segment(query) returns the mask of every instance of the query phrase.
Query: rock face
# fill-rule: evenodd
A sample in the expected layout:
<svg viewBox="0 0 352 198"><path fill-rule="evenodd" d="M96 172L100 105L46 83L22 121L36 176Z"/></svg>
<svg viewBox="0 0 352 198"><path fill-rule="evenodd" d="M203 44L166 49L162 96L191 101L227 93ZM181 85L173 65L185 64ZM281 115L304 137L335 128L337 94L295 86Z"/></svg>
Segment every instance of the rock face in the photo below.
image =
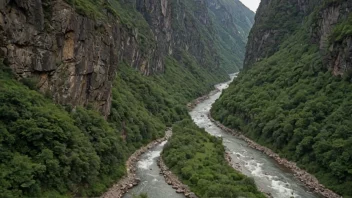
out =
<svg viewBox="0 0 352 198"><path fill-rule="evenodd" d="M241 68L244 57L244 51L245 45L249 31L253 24L255 14L238 1L230 2L222 0L213 1L209 0L176 1L166 0L144 0L142 1L134 1L137 10L142 14L152 29L158 43L158 49L161 54L171 55L180 61L182 52L186 51L195 57L199 64L207 66L211 65L217 67L221 66L225 69L230 72L231 68ZM218 43L213 41L218 39ZM222 46L216 46L217 43Z"/></svg>
<svg viewBox="0 0 352 198"><path fill-rule="evenodd" d="M172 26L172 15L171 0L141 0L139 1L135 1L134 3L136 7L137 11L139 11L144 17L153 31L155 38L158 44L158 53L164 55L171 55L173 51L172 46L172 35L173 31Z"/></svg>
<svg viewBox="0 0 352 198"><path fill-rule="evenodd" d="M190 188L179 180L177 176L172 173L165 164L161 156L158 160L158 165L161 170L160 169L160 174L163 175L167 184L172 185L172 188L176 190L177 193L181 193L185 195L185 197L190 198L198 198L195 193L191 192Z"/></svg>
<svg viewBox="0 0 352 198"><path fill-rule="evenodd" d="M313 2L319 0L310 1L310 2L302 0L287 1L273 0L262 0L256 14L255 19L255 24L252 29L249 36L247 45L247 49L244 64L244 68L252 66L254 63L259 61L275 53L279 48L279 44L284 40L285 36L293 32L296 27L300 25L304 17L307 13L308 9L312 9L309 5L315 3Z"/></svg>
<svg viewBox="0 0 352 198"><path fill-rule="evenodd" d="M328 4L321 9L318 15L319 17L318 27L316 36L319 42L319 46L324 59L327 66L332 70L334 75L336 76L340 75L341 76L346 73L351 73L352 69L352 33L340 36L339 38L336 38L336 34L340 34L335 29L342 21L346 21L351 20L350 13L352 10L352 1L343 1L339 3L332 3Z"/></svg>
<svg viewBox="0 0 352 198"><path fill-rule="evenodd" d="M120 0L100 1L90 5L95 12L100 12L100 17L95 17L85 13L79 6L71 6L70 0L1 0L0 5L0 58L3 58L6 65L10 66L18 78L32 78L37 80L39 89L60 104L74 106L92 106L106 117L110 114L111 94L111 88L119 64L124 63L138 70L144 75L150 75L163 73L165 69L164 57L171 56L184 65L196 64L211 72L215 71L218 76L226 76L225 70L220 68L225 63L223 55L226 51L230 51L228 56L236 57L236 61L243 58L233 52L237 51L237 47L232 50L220 49L223 44L217 44L217 27L210 15L209 10L211 6L207 0L175 1L167 0ZM252 24L251 18L254 14L241 5L238 10L244 10L238 20L248 22L236 24L233 16L231 25L240 28L242 32L238 41L241 45L245 45L243 39ZM125 20L116 10L124 15L133 15L132 19ZM135 22L133 16L143 21ZM89 3L91 1L83 0L81 4ZM231 64L230 67L237 68Z"/></svg>
<svg viewBox="0 0 352 198"><path fill-rule="evenodd" d="M332 44L329 49L328 59L329 69L330 67L333 71L334 76L335 75L339 75L341 76L346 73L351 76L352 68L352 37L350 36L340 41Z"/></svg>
<svg viewBox="0 0 352 198"><path fill-rule="evenodd" d="M221 25L233 37L239 36L242 37L243 41L247 41L248 34L254 23L254 18L255 14L246 7L238 0L234 0L233 2L229 2L224 0L207 0L209 9L215 16Z"/></svg>
<svg viewBox="0 0 352 198"><path fill-rule="evenodd" d="M213 22L217 28L216 35L222 46L217 46L218 48L223 49L220 54L221 60L225 68L229 72L235 72L235 70L232 70L234 64L238 69L242 67L245 54L245 48L249 32L254 22L254 13L247 8L238 0L233 1L217 0L207 0L208 5L208 9Z"/></svg>
<svg viewBox="0 0 352 198"><path fill-rule="evenodd" d="M322 57L325 61L326 66L332 69L334 75L342 75L352 69L352 50L351 35L345 35L337 40L331 39L338 24L347 20L352 9L352 2L348 1L328 2L321 0L308 1L304 0L288 1L262 0L255 19L255 24L250 34L244 65L247 68L251 67L254 63L272 55L278 50L280 45L286 36L294 32L303 22L308 15L315 11L314 20L315 27L311 27L311 43L319 45ZM291 6L282 6L288 4Z"/></svg>
<svg viewBox="0 0 352 198"><path fill-rule="evenodd" d="M142 52L136 38L136 33L117 22L111 16L104 22L91 19L78 14L67 4L63 0L53 1L30 0L26 1L13 0L11 1L2 1L0 7L0 43L1 53L7 63L20 78L33 77L38 77L40 88L43 92L50 93L59 104L69 104L74 106L91 104L107 116L110 110L111 90L112 82L115 76L117 66L122 59L146 75L163 71L162 57L158 56L154 49Z"/></svg>

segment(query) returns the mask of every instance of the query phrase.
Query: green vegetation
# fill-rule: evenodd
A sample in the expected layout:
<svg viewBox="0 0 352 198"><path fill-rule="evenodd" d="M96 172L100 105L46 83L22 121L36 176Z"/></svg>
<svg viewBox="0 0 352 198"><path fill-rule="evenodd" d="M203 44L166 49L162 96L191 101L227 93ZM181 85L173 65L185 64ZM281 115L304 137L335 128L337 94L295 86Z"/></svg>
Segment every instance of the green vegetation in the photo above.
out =
<svg viewBox="0 0 352 198"><path fill-rule="evenodd" d="M338 42L343 40L344 39L349 36L352 36L352 15L351 13L347 20L345 20L341 23L339 24L335 27L333 32L331 36L330 37L330 42Z"/></svg>
<svg viewBox="0 0 352 198"><path fill-rule="evenodd" d="M154 139L163 136L166 126L165 124L171 125L175 121L179 120L183 116L187 115L187 110L176 101L169 97L166 91L150 79L143 76L129 66L123 64L119 66L118 76L113 87L113 97L111 113L109 117L109 122L113 123L114 128L115 128L122 132L122 136L126 139L126 143L130 147L138 148Z"/></svg>
<svg viewBox="0 0 352 198"><path fill-rule="evenodd" d="M141 13L140 13L135 9L131 3L124 3L120 1L122 0L109 0L109 1L105 3L105 7L110 13L114 13L112 14L117 17L121 24L125 26L132 31L133 31L136 37L142 52L146 52L151 49L155 49L156 43L154 36L147 22L144 18Z"/></svg>
<svg viewBox="0 0 352 198"><path fill-rule="evenodd" d="M186 104L193 99L203 95L212 89L213 85L217 82L224 81L228 78L224 78L217 77L210 73L201 69L190 56L185 56L183 59L185 67L169 56L166 60L165 74L147 77L142 75L130 67L123 63L118 66L118 75L113 87L113 96L111 114L108 120L117 130L121 131L129 147L138 148L144 144L148 143L152 139L162 136L166 126L170 126L175 122L183 119L188 116L188 112L186 108Z"/></svg>
<svg viewBox="0 0 352 198"><path fill-rule="evenodd" d="M130 154L143 145L163 135L166 127L187 117L186 103L206 93L212 89L214 84L227 80L224 70L218 68L216 51L212 45L213 37L213 29L209 26L204 26L197 21L196 28L201 33L200 44L204 46L204 51L199 56L204 58L194 57L192 53L181 49L175 51L176 60L172 57L165 57L165 74L147 77L143 76L122 61L118 67L117 75L113 85L112 94L111 114L106 120L98 113L91 109L82 107L60 106L37 92L37 78L29 78L17 82L10 70L0 62L0 197L89 197L98 196L125 174L125 162ZM102 23L114 21L118 21L136 36L142 51L155 49L155 39L149 26L140 13L135 10L131 4L116 0L65 0L80 14ZM219 185L219 189L230 189L231 195L244 191L251 195L257 193L252 180L246 179L232 170L231 178L222 178L221 182L231 182L224 188ZM196 135L199 137L203 136L213 143L208 144L213 152L219 154L215 161L223 162L223 148L220 141L210 137L203 132ZM46 25L50 25L51 7L49 2L45 0L43 5L45 10ZM227 167L224 173L230 173L230 167ZM232 183L239 186L232 187L228 185ZM187 28L180 30L187 33ZM194 10L198 5L193 3ZM208 163L203 159L201 163ZM192 10L188 10L190 16ZM208 167L216 167L214 164ZM217 190L215 184L213 190ZM218 177L220 173L213 176ZM197 142L194 148L198 147Z"/></svg>
<svg viewBox="0 0 352 198"><path fill-rule="evenodd" d="M187 184L196 195L200 197L226 197L230 198L239 197L266 197L258 191L255 185L254 180L239 173L229 166L224 158L225 152L224 146L222 144L222 140L209 134L202 129L199 129L189 118L173 125L173 135L171 139L166 145L162 154L164 160L167 166L176 174L177 174L183 183Z"/></svg>
<svg viewBox="0 0 352 198"><path fill-rule="evenodd" d="M222 0L222 4L228 8L226 12L234 15L229 20L235 28L227 28L228 24L223 24L223 19L227 16L222 16L220 12L210 14L206 25L202 22L202 18L197 15L207 9L205 4L200 6L197 2L189 1L184 1L172 2L173 17L172 26L175 34L183 36L186 35L196 40L197 45L201 45L204 49L201 55L202 65L213 67L219 65L230 74L240 70L244 55L244 51L245 45L249 31L253 22L254 14L247 8L237 2L231 2L227 0ZM135 2L131 1L115 0L100 0L96 1L90 0L64 0L68 3L73 6L76 11L81 14L97 20L111 20L111 15L113 20L117 19L122 24L134 32L138 32L136 35L143 52L149 49L154 49L156 45L156 41L148 24L141 14L135 8ZM178 15L185 12L186 18L190 21L183 20ZM192 31L189 30L192 23ZM198 51L190 53L200 53Z"/></svg>
<svg viewBox="0 0 352 198"><path fill-rule="evenodd" d="M188 49L189 53L197 57L199 64L208 69L217 68L220 66L218 62L219 56L219 52L215 49L214 45L215 33L214 27L209 23L203 21L210 21L206 13L204 13L207 9L206 4L200 4L194 1L172 1L171 4L172 12L171 23L175 36L181 37L178 40L182 42L181 45L188 45ZM180 57L184 52L184 46L180 46L180 49L175 50L174 55L176 57ZM218 69L218 73L226 74L225 71ZM191 37L191 41L184 42L183 39L187 40ZM179 15L183 15L182 17Z"/></svg>
<svg viewBox="0 0 352 198"><path fill-rule="evenodd" d="M208 9L210 2L199 4L199 2L193 1L171 1L172 13L172 27L174 36L181 37L180 41L189 39L187 38L192 38L192 40L186 43L189 52L197 57L197 59L203 67L216 68L220 68L229 73L237 71L241 68L241 63L244 57L244 50L246 39L242 37L241 33L237 32L236 28L227 28L227 26L235 25L232 19L228 19L226 25L222 22L228 15L222 17L223 12L212 12ZM249 28L240 26L245 30L242 34L248 35ZM179 52L175 49L174 56L177 57ZM253 13L251 12L243 15L253 15ZM217 69L217 73L220 74L221 70ZM226 14L234 10L227 10ZM184 15L183 18L179 16Z"/></svg>
<svg viewBox="0 0 352 198"><path fill-rule="evenodd" d="M100 194L125 173L124 163L129 155L139 147L163 135L166 126L183 119L188 113L185 105L190 100L206 93L214 83L223 79L200 69L190 57L185 56L183 60L187 67L181 65L171 58L166 59L167 67L164 75L149 77L144 76L125 64L120 65L117 77L113 89L113 97L111 113L107 121L94 111L82 108L62 107L57 105L34 90L35 79L23 81L23 84L14 80L9 69L1 64L0 83L0 146L0 165L2 172L0 176L0 197L12 197L29 196L33 197L62 195L66 197L77 196L95 196Z"/></svg>
<svg viewBox="0 0 352 198"><path fill-rule="evenodd" d="M261 9L258 9L256 16L256 20L255 24L251 30L249 37L250 38L247 45L250 48L247 55L244 65L244 67L249 67L255 62L255 59L259 60L270 56L277 52L280 48L280 44L292 34L296 29L302 25L302 21L305 16L309 11L310 6L301 7L294 1L289 1L274 0L270 1L263 1L261 4ZM305 4L319 4L315 1L321 1L319 0L310 0L309 2L305 2ZM262 40L263 42L259 44L259 40Z"/></svg>
<svg viewBox="0 0 352 198"><path fill-rule="evenodd" d="M223 5L232 16L232 20L233 20L236 27L240 34L240 35L244 41L247 41L248 34L250 31L254 22L255 13L245 6L243 4L241 1L224 0L220 0L221 4Z"/></svg>
<svg viewBox="0 0 352 198"><path fill-rule="evenodd" d="M66 0L67 3L71 4L78 13L83 14L90 17L95 18L99 18L103 17L100 9L102 5L103 0L99 0L95 2L92 0Z"/></svg>
<svg viewBox="0 0 352 198"><path fill-rule="evenodd" d="M118 135L101 116L91 111L78 108L70 114L61 107L57 106L37 92L30 89L13 79L11 75L1 64L0 79L0 164L1 169L0 180L0 197L40 196L55 196L59 194L66 195L70 192L75 195L87 196L101 191L101 186L107 185L124 174L124 166L125 156L128 152L123 147L121 139ZM95 186L88 190L83 186Z"/></svg>
<svg viewBox="0 0 352 198"><path fill-rule="evenodd" d="M170 95L177 101L184 106L189 102L194 99L203 95L214 89L214 85L218 82L223 82L228 80L228 76L220 74L214 71L209 71L205 69L200 67L197 63L194 57L185 52L183 52L181 63L170 57L166 58L166 64L165 73L162 75L157 75L150 78L159 86L164 88L166 92Z"/></svg>
<svg viewBox="0 0 352 198"><path fill-rule="evenodd" d="M258 21L251 31L253 32L258 29L265 30L278 30L283 31L281 35L285 35L288 33L292 33L300 24L301 20L304 15L296 6L298 6L294 2L290 1L286 1L284 2L279 0L275 0L266 4L269 4L265 12L260 12L260 10Z"/></svg>
<svg viewBox="0 0 352 198"><path fill-rule="evenodd" d="M118 21L124 26L134 32L138 42L139 42L142 52L145 52L150 49L155 47L156 43L152 32L148 24L140 13L133 7L131 3L127 3L123 1L119 0L64 0L71 5L72 5L76 12L80 14L88 17L92 19L99 20L107 21L109 20L114 22Z"/></svg>
<svg viewBox="0 0 352 198"><path fill-rule="evenodd" d="M245 53L245 48L249 32L254 22L254 13L238 1L226 0L221 0L216 2L216 5L210 6L209 11L209 15L215 30L215 42L214 42L216 50L219 52L220 61L220 65L229 73L238 72L242 65L244 59ZM214 4L213 0L208 0L208 4Z"/></svg>
<svg viewBox="0 0 352 198"><path fill-rule="evenodd" d="M238 77L222 95L220 99L214 104L211 112L213 117L229 127L239 129L246 135L257 142L274 150L282 156L298 162L299 165L315 175L319 181L336 192L346 197L352 197L352 153L351 149L352 143L352 84L344 78L336 77L331 74L322 63L322 59L317 45L311 43L309 33L311 21L308 20L302 28L298 30L280 45L280 50L273 55L257 63L250 69L243 72Z"/></svg>

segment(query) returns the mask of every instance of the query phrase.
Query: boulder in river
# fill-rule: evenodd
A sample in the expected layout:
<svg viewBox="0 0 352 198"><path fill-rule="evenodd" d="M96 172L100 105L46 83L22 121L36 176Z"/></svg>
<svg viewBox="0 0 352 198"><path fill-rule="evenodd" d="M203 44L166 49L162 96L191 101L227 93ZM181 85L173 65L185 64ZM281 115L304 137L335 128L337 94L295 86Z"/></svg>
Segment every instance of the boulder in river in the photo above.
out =
<svg viewBox="0 0 352 198"><path fill-rule="evenodd" d="M186 191L184 189L180 188L179 188L175 191L178 193L184 193Z"/></svg>

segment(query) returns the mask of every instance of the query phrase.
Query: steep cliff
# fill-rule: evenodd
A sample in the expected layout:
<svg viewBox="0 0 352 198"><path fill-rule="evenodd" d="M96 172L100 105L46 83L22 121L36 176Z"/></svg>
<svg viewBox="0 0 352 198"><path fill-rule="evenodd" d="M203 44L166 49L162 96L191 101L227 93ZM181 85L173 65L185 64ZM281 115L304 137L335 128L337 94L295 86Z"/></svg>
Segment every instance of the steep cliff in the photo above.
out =
<svg viewBox="0 0 352 198"><path fill-rule="evenodd" d="M228 79L218 46L217 30L210 16L207 1L127 0L2 0L0 4L0 170L0 197L90 197L99 195L125 174L125 160L134 150L156 138L162 136L166 127L187 117L186 103L210 90L214 84Z"/></svg>
<svg viewBox="0 0 352 198"><path fill-rule="evenodd" d="M19 78L37 78L41 91L52 95L55 101L61 104L80 105L92 105L106 116L110 113L112 79L114 79L116 71L116 65L123 61L147 75L163 73L165 68L164 60L169 54L181 62L183 51L195 57L199 65L209 71L217 71L214 75L220 79L226 75L223 69L225 64L228 71L238 70L239 64L243 58L242 52L248 30L251 25L252 12L245 11L239 18L245 24L232 22L227 26L240 27L241 32L234 35L238 38L230 40L236 47L225 47L226 42L216 42L216 32L218 31L214 25L207 8L208 4L206 1L174 1L162 0L142 1L124 0L102 1L94 2L89 0L83 1L64 1L32 0L28 1L13 0L1 2L0 7L1 12L0 23L1 56L5 57L6 64L10 66ZM236 59L236 65L230 62ZM238 9L246 10L243 6ZM229 9L228 13L234 12Z"/></svg>
<svg viewBox="0 0 352 198"><path fill-rule="evenodd" d="M245 69L213 106L212 115L229 127L240 129L245 134L257 142L273 149L282 156L295 161L303 168L317 177L320 182L345 197L352 196L352 192L349 187L352 179L351 168L352 123L351 110L352 86L351 79L351 1L344 0L332 1L273 1L262 1L255 20L255 24L250 34L246 52Z"/></svg>
<svg viewBox="0 0 352 198"><path fill-rule="evenodd" d="M168 41L159 43L161 51L170 54L180 61L180 55L181 51L186 51L197 58L199 64L207 66L214 66L222 68L229 72L234 72L242 68L242 62L244 58L244 48L250 28L252 27L255 14L238 1L226 1L222 0L216 1L203 0L197 1L163 1L155 0L153 1L132 1L139 12L141 12L151 27L158 41Z"/></svg>
<svg viewBox="0 0 352 198"><path fill-rule="evenodd" d="M273 55L280 48L280 44L292 34L296 30L300 27L308 15L314 18L312 24L310 35L312 44L318 44L322 54L323 58L327 59L330 68L334 68L334 75L341 75L350 68L350 63L339 62L343 60L349 62L350 46L349 40L351 36L350 19L351 2L345 1L324 1L320 0L310 1L293 1L287 2L271 0L269 1L266 0L261 2L260 7L256 15L256 24L251 31L249 37L244 65L244 67L250 67L256 62Z"/></svg>
<svg viewBox="0 0 352 198"><path fill-rule="evenodd" d="M154 0L152 1L135 1L135 6L139 12L141 12L151 27L156 37L161 48L162 53L174 56L177 60L181 60L182 53L185 52L195 57L199 65L201 65L206 69L215 69L219 68L218 57L218 53L212 46L213 35L214 29L212 25L207 10L205 0L197 1L166 1Z"/></svg>
<svg viewBox="0 0 352 198"><path fill-rule="evenodd" d="M350 13L352 9L352 2L348 1L343 2L327 2L324 6L320 11L318 15L319 19L317 26L317 34L319 41L319 47L324 58L325 64L327 64L329 68L333 70L333 74L337 76L337 75L344 76L352 80L352 45L351 41L352 37L352 14Z"/></svg>
<svg viewBox="0 0 352 198"><path fill-rule="evenodd" d="M5 58L5 63L10 66L19 77L34 77L39 78L39 85L42 92L50 93L59 104L82 105L91 104L105 115L109 115L111 99L111 87L116 71L116 66L122 59L145 74L155 73L163 70L162 59L155 52L155 47L147 50L142 48L138 39L138 32L134 29L120 23L110 14L106 15L104 19L98 21L76 13L74 9L63 1L50 1L32 0L28 1L1 1L1 7L0 28L2 54Z"/></svg>
<svg viewBox="0 0 352 198"><path fill-rule="evenodd" d="M238 0L234 1L218 0L214 1L212 0L208 0L208 6L209 12L216 30L216 48L220 53L221 62L224 68L229 72L236 72L242 68L242 64L244 59L245 51L245 46L247 42L247 37L252 26L254 22L254 13L247 8ZM236 67L232 66L235 65Z"/></svg>

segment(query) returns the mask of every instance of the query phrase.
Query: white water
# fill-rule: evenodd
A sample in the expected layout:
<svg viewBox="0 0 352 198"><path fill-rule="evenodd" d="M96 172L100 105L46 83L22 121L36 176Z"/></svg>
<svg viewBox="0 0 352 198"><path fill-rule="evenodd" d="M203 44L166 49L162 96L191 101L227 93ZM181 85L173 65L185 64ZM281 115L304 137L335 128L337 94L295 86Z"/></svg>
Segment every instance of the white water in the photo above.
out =
<svg viewBox="0 0 352 198"><path fill-rule="evenodd" d="M242 173L254 179L258 187L269 193L276 198L288 198L292 197L297 198L314 198L319 196L309 191L300 181L296 179L290 171L279 165L273 160L261 152L248 147L247 143L225 132L210 121L210 120L207 116L213 103L220 97L221 93L217 93L196 106L190 113L193 120L200 128L204 128L209 134L223 138L223 143L227 151L229 152L232 159L232 163L237 165ZM231 81L217 85L216 88L222 90L227 88L230 82ZM235 78L235 74L230 77Z"/></svg>
<svg viewBox="0 0 352 198"><path fill-rule="evenodd" d="M224 146L229 153L232 159L232 163L239 165L242 173L250 177L253 177L258 187L269 193L276 198L315 198L319 196L309 191L300 181L293 177L292 173L278 164L266 155L252 148L248 147L247 143L225 132L211 122L207 116L213 103L220 97L221 93L217 93L195 107L190 113L193 120L199 127L204 128L209 133L215 136L222 137ZM123 198L132 198L134 194L147 193L149 198L184 198L183 194L177 194L165 181L162 175L159 174L160 170L157 164L157 160L166 142L166 141L142 155L140 160L137 165L137 175L141 180L140 184L132 189ZM230 82L217 85L216 88L222 90L227 88ZM231 77L234 78L235 74Z"/></svg>
<svg viewBox="0 0 352 198"><path fill-rule="evenodd" d="M153 164L157 159L160 155L162 150L154 150L156 151L150 150L152 151L147 152L143 158L139 161L138 160L137 166L139 169L143 169L147 170L150 169ZM161 145L158 146L162 147L168 142L166 141L165 141L159 144Z"/></svg>
<svg viewBox="0 0 352 198"><path fill-rule="evenodd" d="M164 146L168 141L164 141L154 148L143 154L137 164L137 177L141 179L141 182L136 187L132 188L129 192L124 195L124 198L131 198L135 195L138 195L142 193L147 193L149 198L184 198L183 194L177 194L173 188L165 182L165 180L163 176L159 174L160 170L157 165L157 161L162 151Z"/></svg>

